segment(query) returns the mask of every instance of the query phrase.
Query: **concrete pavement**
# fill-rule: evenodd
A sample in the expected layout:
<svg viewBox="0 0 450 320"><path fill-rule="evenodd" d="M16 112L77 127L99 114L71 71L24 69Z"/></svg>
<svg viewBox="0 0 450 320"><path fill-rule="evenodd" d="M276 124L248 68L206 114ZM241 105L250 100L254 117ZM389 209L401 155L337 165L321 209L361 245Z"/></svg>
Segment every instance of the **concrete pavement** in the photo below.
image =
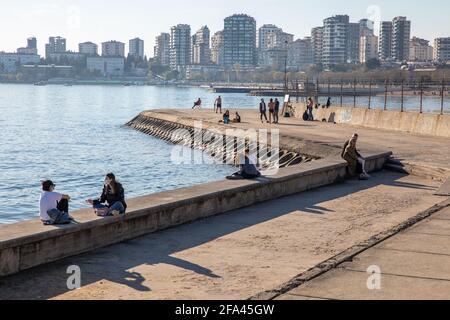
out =
<svg viewBox="0 0 450 320"><path fill-rule="evenodd" d="M380 300L450 300L450 207L447 207L429 218L356 256L351 262L347 262L332 270L277 298L281 300L337 299ZM371 275L367 271L370 266L377 266L381 273L379 279L379 288L375 288L374 283L369 281L369 287L373 288L368 290L367 281Z"/></svg>
<svg viewBox="0 0 450 320"><path fill-rule="evenodd" d="M338 184L267 202L157 233L35 268L23 273L0 279L0 299L246 299L258 293L272 289L343 251L379 233L395 226L440 201L441 197L433 195L439 184L429 180L388 172L379 172L369 181L351 180ZM66 283L69 276L66 272L71 264L81 267L81 288L73 291L67 288Z"/></svg>

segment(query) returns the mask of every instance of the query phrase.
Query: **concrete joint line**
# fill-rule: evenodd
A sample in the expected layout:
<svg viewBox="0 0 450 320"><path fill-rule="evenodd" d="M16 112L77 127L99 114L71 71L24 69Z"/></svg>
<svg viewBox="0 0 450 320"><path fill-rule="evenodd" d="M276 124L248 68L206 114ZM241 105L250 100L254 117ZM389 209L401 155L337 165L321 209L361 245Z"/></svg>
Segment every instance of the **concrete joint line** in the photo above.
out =
<svg viewBox="0 0 450 320"><path fill-rule="evenodd" d="M356 256L384 241L418 223L438 212L450 206L450 197L448 199L435 205L400 224L386 231L380 233L359 244L356 245L321 263L316 266L297 276L275 289L259 293L247 299L249 300L272 300L322 275L331 270L336 268L343 263L351 261Z"/></svg>

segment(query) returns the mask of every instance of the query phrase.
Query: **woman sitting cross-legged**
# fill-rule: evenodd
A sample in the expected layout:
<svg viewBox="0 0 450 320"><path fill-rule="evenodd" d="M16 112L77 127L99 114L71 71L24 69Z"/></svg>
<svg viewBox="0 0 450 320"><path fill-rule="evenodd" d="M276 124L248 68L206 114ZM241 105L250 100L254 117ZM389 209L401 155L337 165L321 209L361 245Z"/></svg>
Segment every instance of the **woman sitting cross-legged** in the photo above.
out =
<svg viewBox="0 0 450 320"><path fill-rule="evenodd" d="M106 176L102 193L99 199L95 200L89 199L88 198L87 203L91 204L95 210L96 214L99 216L115 216L120 215L126 213L127 205L125 201L125 193L122 184L116 181L115 175L109 172Z"/></svg>

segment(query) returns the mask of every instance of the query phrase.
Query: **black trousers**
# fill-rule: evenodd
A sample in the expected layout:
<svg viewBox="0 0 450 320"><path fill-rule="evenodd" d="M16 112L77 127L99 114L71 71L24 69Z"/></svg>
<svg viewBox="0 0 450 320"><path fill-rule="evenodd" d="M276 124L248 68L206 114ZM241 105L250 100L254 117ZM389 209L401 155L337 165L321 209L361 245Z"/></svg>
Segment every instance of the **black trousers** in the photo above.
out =
<svg viewBox="0 0 450 320"><path fill-rule="evenodd" d="M263 118L264 117L267 122L268 120L266 112L260 112L260 118L262 122Z"/></svg>
<svg viewBox="0 0 450 320"><path fill-rule="evenodd" d="M57 205L57 209L62 212L69 213L69 201L65 199L62 199Z"/></svg>

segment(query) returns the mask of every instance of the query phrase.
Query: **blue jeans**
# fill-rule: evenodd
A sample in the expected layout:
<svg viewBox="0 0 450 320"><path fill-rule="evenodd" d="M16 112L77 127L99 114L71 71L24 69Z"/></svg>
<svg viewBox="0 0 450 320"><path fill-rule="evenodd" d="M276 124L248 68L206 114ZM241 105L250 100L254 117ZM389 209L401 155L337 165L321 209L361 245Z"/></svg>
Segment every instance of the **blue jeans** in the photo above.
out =
<svg viewBox="0 0 450 320"><path fill-rule="evenodd" d="M113 203L109 208L110 209L109 212L116 211L114 210L119 211L120 214L124 214L125 213L125 209L123 205L120 201L116 201L118 202ZM95 208L93 209L108 208L108 207L108 206L101 204L97 204L93 206Z"/></svg>

